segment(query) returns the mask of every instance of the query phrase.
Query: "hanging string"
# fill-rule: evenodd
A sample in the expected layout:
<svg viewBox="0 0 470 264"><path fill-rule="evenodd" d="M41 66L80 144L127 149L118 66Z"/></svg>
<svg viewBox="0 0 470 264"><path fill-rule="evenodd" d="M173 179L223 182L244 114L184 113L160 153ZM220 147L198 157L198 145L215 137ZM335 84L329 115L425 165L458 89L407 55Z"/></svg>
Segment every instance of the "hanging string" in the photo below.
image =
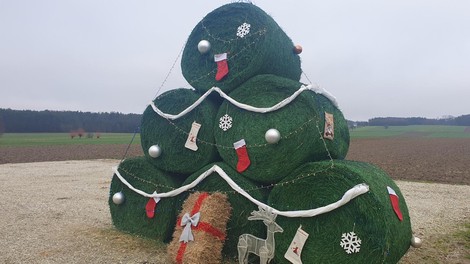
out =
<svg viewBox="0 0 470 264"><path fill-rule="evenodd" d="M134 133L131 140L128 145L122 158L120 162L121 162L126 158L131 145L132 145L133 142L137 133L140 133L140 127L137 127L134 131Z"/></svg>
<svg viewBox="0 0 470 264"><path fill-rule="evenodd" d="M185 41L181 49L173 63L169 71L165 77L159 88L158 88L156 93L154 97L155 98L157 97L161 89L163 88L172 72L176 64L179 60L180 57L183 52L184 49L186 45L186 43Z"/></svg>

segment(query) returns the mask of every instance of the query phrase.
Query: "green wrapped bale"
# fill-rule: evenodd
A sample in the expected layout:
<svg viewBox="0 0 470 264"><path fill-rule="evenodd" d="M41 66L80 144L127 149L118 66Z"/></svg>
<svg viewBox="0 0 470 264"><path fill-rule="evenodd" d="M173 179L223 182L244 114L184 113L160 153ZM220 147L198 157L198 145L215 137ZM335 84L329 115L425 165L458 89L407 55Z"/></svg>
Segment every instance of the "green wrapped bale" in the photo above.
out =
<svg viewBox="0 0 470 264"><path fill-rule="evenodd" d="M109 206L113 224L118 229L133 234L165 242L170 240L176 220L177 211L176 198L165 198L161 199L156 208L154 218L148 218L146 214L146 205L149 199L135 192L122 183L115 174L112 179L110 189ZM147 193L153 193L155 190L158 193L168 192L180 186L181 182L175 177L156 168L143 157L136 157L124 160L119 166L118 170L122 177L134 187ZM124 202L116 205L113 201L113 195L121 191L124 196Z"/></svg>
<svg viewBox="0 0 470 264"><path fill-rule="evenodd" d="M244 138L250 163L246 170L241 171L243 175L253 180L265 183L274 183L286 176L294 169L307 162L331 159L343 159L346 155L349 148L349 133L346 121L339 109L334 106L332 102L325 97L310 90L302 92L296 99L282 108L268 113L255 113L237 107L226 101L219 108L217 119L226 115L232 117L232 126L225 131L216 124L215 137L219 153L226 163L236 169L239 162L239 156L233 144ZM230 96L241 103L257 107L271 107L294 94L303 85L296 81L272 75L259 75L252 78L231 93ZM325 111L334 115L334 140L322 138L325 124ZM265 133L270 129L277 129L280 133L280 141L274 144L268 144L265 138Z"/></svg>
<svg viewBox="0 0 470 264"><path fill-rule="evenodd" d="M214 86L221 88L224 92L228 93L253 76L260 74L273 74L299 81L301 73L300 57L293 52L294 46L292 41L275 21L261 9L251 3L232 3L217 8L203 18L192 31L188 39L182 55L181 66L183 75L190 85L201 92L207 91ZM216 76L222 73L213 55L227 53L228 72L221 80L217 81ZM205 53L201 53L198 48L199 43L204 40L210 42L210 49Z"/></svg>
<svg viewBox="0 0 470 264"><path fill-rule="evenodd" d="M148 160L158 168L162 170L174 173L186 174L190 174L210 163L219 160L214 142L214 134L213 129L216 111L217 111L216 105L207 98L201 104L185 115L175 120L171 120L161 116L155 112L150 104L143 113L141 124L141 145ZM161 111L167 114L177 115L195 102L200 97L195 91L188 89L174 89L166 92L156 98L153 102L156 107ZM197 151L184 147L194 122L201 124L196 138ZM160 156L156 157L152 157L149 153L149 148L157 144L161 152Z"/></svg>
<svg viewBox="0 0 470 264"><path fill-rule="evenodd" d="M370 164L361 162L333 160L334 162L325 161L308 163L300 167L273 188L268 201L269 205L281 211L302 210L318 208L339 201L344 193L355 185L363 183L369 185L369 192L360 195L341 207L327 213L305 218L290 218L278 215L276 221L285 231L281 234L276 234L276 242L275 257L276 263L286 263L284 256L299 226L309 234L301 253L302 263L397 263L409 248L412 235L409 214L405 200L398 187L394 182L385 172ZM392 188L399 197L399 207L404 218L401 222L392 207L391 201L387 186ZM349 248L345 245L355 241L354 236L361 240L359 247ZM352 250L349 254L346 249Z"/></svg>
<svg viewBox="0 0 470 264"><path fill-rule="evenodd" d="M263 223L259 221L248 221L247 219L250 215L252 211L257 210L257 206L240 194L232 189L225 180L220 177L217 172L213 172L195 187L193 191L216 192L227 194L229 202L232 208L232 212L229 220L227 224L227 231L226 240L222 251L224 255L229 258L236 258L238 253L237 248L238 239L241 234L248 233L254 234L262 237L266 237L266 229ZM202 174L215 165L219 166L233 181L254 198L265 203L268 195L267 190L257 186L256 184L242 176L225 163L221 162L208 165L186 179L183 186L192 182ZM180 205L185 200L188 194L186 193L179 196Z"/></svg>

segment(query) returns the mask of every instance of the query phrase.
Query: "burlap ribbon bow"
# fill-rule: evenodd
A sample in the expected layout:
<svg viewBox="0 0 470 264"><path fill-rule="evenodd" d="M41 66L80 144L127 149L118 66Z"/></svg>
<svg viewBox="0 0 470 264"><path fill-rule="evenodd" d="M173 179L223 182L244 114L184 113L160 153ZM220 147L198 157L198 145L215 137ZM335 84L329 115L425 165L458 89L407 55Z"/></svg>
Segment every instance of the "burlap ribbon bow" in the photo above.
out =
<svg viewBox="0 0 470 264"><path fill-rule="evenodd" d="M194 237L191 231L192 226L197 226L199 222L200 216L200 211L192 216L189 215L189 213L185 213L181 221L181 226L184 226L184 228L181 235L178 242L182 242L186 243L189 241L194 241Z"/></svg>

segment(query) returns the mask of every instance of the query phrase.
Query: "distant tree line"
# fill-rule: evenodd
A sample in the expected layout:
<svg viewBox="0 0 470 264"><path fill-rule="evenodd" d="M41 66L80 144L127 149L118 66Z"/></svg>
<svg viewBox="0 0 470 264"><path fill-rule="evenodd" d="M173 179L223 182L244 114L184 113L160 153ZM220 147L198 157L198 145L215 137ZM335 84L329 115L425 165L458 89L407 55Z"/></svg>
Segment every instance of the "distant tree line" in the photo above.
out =
<svg viewBox="0 0 470 264"><path fill-rule="evenodd" d="M456 117L449 117L438 119L433 119L418 117L411 117L407 118L397 117L380 117L369 119L368 124L370 126L396 126L419 125L443 125L466 126L470 126L470 115L464 115Z"/></svg>
<svg viewBox="0 0 470 264"><path fill-rule="evenodd" d="M0 109L0 135L3 133L37 133L41 132L56 133L69 133L75 131L98 132L104 133L109 132L119 133L134 132L140 126L141 114L126 114L115 112L108 113L106 112L98 113L75 111L51 111L47 110L43 111Z"/></svg>
<svg viewBox="0 0 470 264"><path fill-rule="evenodd" d="M24 133L28 132L33 133L47 132L52 133L93 132L110 133L108 132L121 133L133 133L140 126L141 118L141 114L126 114L115 112L108 113L104 112L97 113L76 111L51 111L47 110L43 111L4 109L0 108L0 135L4 133ZM348 120L348 125L352 128L362 126L386 126L429 125L447 125L470 126L470 114L456 117L449 117L438 119L431 119L419 117L380 117L369 119L368 122L362 121L360 122Z"/></svg>

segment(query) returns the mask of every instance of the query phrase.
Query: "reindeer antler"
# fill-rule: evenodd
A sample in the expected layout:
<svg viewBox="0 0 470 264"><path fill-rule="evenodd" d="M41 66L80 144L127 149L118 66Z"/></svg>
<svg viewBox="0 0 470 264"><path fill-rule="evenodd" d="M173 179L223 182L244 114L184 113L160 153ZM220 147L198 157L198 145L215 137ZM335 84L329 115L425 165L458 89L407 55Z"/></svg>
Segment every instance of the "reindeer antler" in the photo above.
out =
<svg viewBox="0 0 470 264"><path fill-rule="evenodd" d="M251 216L248 217L248 220L267 220L270 222L275 220L277 216L277 215L272 212L272 208L268 207L264 208L262 206L258 206L258 211L253 211L251 212Z"/></svg>

